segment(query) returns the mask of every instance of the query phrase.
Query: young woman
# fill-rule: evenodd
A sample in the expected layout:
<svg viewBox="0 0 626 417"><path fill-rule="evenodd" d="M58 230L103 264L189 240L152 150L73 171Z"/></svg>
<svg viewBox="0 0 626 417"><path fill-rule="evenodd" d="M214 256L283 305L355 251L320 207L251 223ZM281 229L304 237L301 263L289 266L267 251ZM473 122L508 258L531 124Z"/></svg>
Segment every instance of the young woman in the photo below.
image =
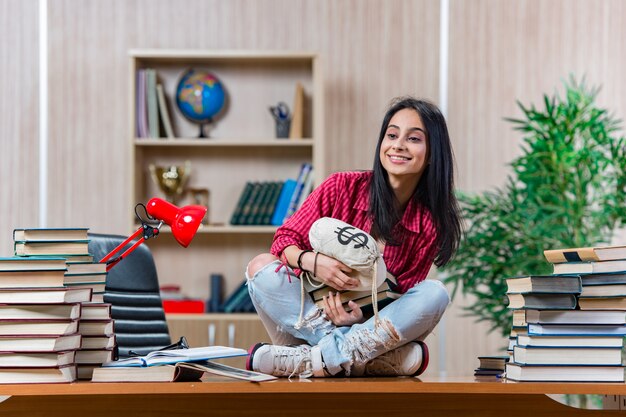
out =
<svg viewBox="0 0 626 417"><path fill-rule="evenodd" d="M248 369L280 376L385 375L418 375L427 367L428 351L422 340L434 329L450 301L447 289L437 280L424 280L432 264L444 266L456 252L461 235L461 222L453 184L453 154L444 117L434 104L411 97L401 97L393 101L383 120L374 158L373 171L335 173L314 190L298 211L276 231L270 253L258 255L249 264L246 272L250 296L274 344L257 344L251 348ZM322 217L336 218L368 232L377 240L389 273L397 279L397 291L404 294L379 311L380 326L375 326L373 317L366 320L356 303L350 302L351 312L343 308L338 293L324 298L324 310L319 309L308 295L304 301L304 323L300 322L300 283L297 278L303 271L315 271L316 279L339 291L352 289L358 282L349 276L351 269L337 260L311 251L308 233L313 222Z"/></svg>

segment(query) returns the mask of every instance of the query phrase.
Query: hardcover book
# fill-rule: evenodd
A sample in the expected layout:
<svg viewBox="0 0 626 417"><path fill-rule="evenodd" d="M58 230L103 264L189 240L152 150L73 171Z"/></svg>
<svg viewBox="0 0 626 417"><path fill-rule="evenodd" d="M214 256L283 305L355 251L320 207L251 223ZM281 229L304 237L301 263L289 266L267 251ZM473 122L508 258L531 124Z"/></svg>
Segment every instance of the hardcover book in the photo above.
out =
<svg viewBox="0 0 626 417"><path fill-rule="evenodd" d="M555 264L553 273L557 275L576 274L589 274L621 272L626 271L626 260L612 260L610 261L588 262L571 262Z"/></svg>
<svg viewBox="0 0 626 417"><path fill-rule="evenodd" d="M577 304L575 294L537 293L521 293L511 294L507 293L507 295L509 302L508 308L515 309L574 309Z"/></svg>
<svg viewBox="0 0 626 417"><path fill-rule="evenodd" d="M76 358L75 362L78 364L100 364L114 360L114 354L113 349L87 349L83 347L76 352Z"/></svg>
<svg viewBox="0 0 626 417"><path fill-rule="evenodd" d="M609 285L589 285L582 288L581 297L614 297L618 296L622 297L626 297L626 284L611 284Z"/></svg>
<svg viewBox="0 0 626 417"><path fill-rule="evenodd" d="M586 261L605 261L622 259L626 259L626 246L604 246L602 247L591 247L575 248L561 249L545 250L544 255L549 263L581 262Z"/></svg>
<svg viewBox="0 0 626 417"><path fill-rule="evenodd" d="M31 258L23 257L11 257L9 258L0 258L0 271L31 271L54 270L60 270L65 271L67 270L65 258L57 257L45 257L39 258L29 257Z"/></svg>
<svg viewBox="0 0 626 417"><path fill-rule="evenodd" d="M615 347L622 348L624 343L624 338L621 336L559 336L531 335L519 335L517 338L517 346L524 346L547 347Z"/></svg>
<svg viewBox="0 0 626 417"><path fill-rule="evenodd" d="M578 300L578 305L581 310L626 310L626 297L616 296L618 297L584 297L580 296Z"/></svg>
<svg viewBox="0 0 626 417"><path fill-rule="evenodd" d="M530 292L543 293L580 293L582 289L581 281L579 276L533 276L515 277L507 278L506 281L509 293L526 293Z"/></svg>
<svg viewBox="0 0 626 417"><path fill-rule="evenodd" d="M70 257L67 263L67 270L66 275L75 276L86 274L94 274L98 275L102 274L106 274L106 263L100 263L88 262L72 261Z"/></svg>
<svg viewBox="0 0 626 417"><path fill-rule="evenodd" d="M125 382L186 382L199 381L204 373L204 370L196 369L191 367L183 366L183 362L174 365L170 365L146 367L98 367L93 369L93 373L90 380L94 383Z"/></svg>
<svg viewBox="0 0 626 417"><path fill-rule="evenodd" d="M532 336L537 335L564 336L626 336L626 325L585 325L563 324L536 324L530 323L528 326L528 335Z"/></svg>
<svg viewBox="0 0 626 417"><path fill-rule="evenodd" d="M514 346L513 359L515 363L531 365L585 365L589 366L622 365L621 352L621 347L548 347L526 346Z"/></svg>
<svg viewBox="0 0 626 417"><path fill-rule="evenodd" d="M75 255L89 255L88 248L88 240L84 240L80 241L44 241L30 242L16 241L14 244L14 253L18 256L52 256Z"/></svg>
<svg viewBox="0 0 626 417"><path fill-rule="evenodd" d="M83 320L85 319L79 321L79 331L82 335L87 336L114 336L114 322L112 319L104 320Z"/></svg>
<svg viewBox="0 0 626 417"><path fill-rule="evenodd" d="M112 308L110 303L93 303L83 303L82 308L81 319L86 320L107 320L111 318L111 308Z"/></svg>
<svg viewBox="0 0 626 417"><path fill-rule="evenodd" d="M31 271L27 270L15 271L0 271L0 288L12 288L45 287L63 287L65 280L65 269L54 269L50 270L37 270Z"/></svg>
<svg viewBox="0 0 626 417"><path fill-rule="evenodd" d="M78 320L64 320L4 320L0 321L0 335L13 336L27 336L36 335L57 336L74 334L78 332Z"/></svg>
<svg viewBox="0 0 626 417"><path fill-rule="evenodd" d="M40 288L14 288L8 289L0 288L0 304L44 304L67 303L76 303L90 301L92 292L91 288L76 288L76 289L65 287L45 287Z"/></svg>
<svg viewBox="0 0 626 417"><path fill-rule="evenodd" d="M88 228L18 228L13 230L13 241L26 241L30 242L37 241L65 241L88 240Z"/></svg>
<svg viewBox="0 0 626 417"><path fill-rule="evenodd" d="M599 311L571 310L526 310L526 323L553 324L626 324L626 311L613 310Z"/></svg>
<svg viewBox="0 0 626 417"><path fill-rule="evenodd" d="M282 188L273 214L271 220L271 224L274 225L279 226L283 224L286 215L289 208L289 205L297 184L296 180L291 179L287 179L284 183Z"/></svg>
<svg viewBox="0 0 626 417"><path fill-rule="evenodd" d="M624 370L622 366L554 366L544 365L538 366L522 365L511 363L506 364L506 377L511 380L518 381L553 381L557 382L561 381L566 382L624 382Z"/></svg>
<svg viewBox="0 0 626 417"><path fill-rule="evenodd" d="M54 352L74 350L81 348L81 335L77 333L60 336L35 335L13 336L0 336L0 351L9 352Z"/></svg>
<svg viewBox="0 0 626 417"><path fill-rule="evenodd" d="M70 365L74 364L76 351L57 352L43 352L39 353L21 352L0 352L0 368L29 368L52 367L56 367Z"/></svg>
<svg viewBox="0 0 626 417"><path fill-rule="evenodd" d="M74 382L76 379L76 366L72 364L59 367L35 368L0 368L0 383L20 384L25 383L65 383Z"/></svg>
<svg viewBox="0 0 626 417"><path fill-rule="evenodd" d="M0 320L25 320L36 319L40 320L77 319L81 318L82 307L80 303L72 304L0 304Z"/></svg>

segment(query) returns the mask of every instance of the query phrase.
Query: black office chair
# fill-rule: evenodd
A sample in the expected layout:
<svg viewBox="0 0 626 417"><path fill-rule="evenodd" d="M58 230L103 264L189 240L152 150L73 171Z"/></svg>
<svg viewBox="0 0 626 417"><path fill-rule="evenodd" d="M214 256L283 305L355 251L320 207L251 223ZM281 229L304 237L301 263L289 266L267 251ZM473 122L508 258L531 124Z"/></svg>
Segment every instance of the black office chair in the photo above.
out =
<svg viewBox="0 0 626 417"><path fill-rule="evenodd" d="M120 358L131 356L130 351L142 355L169 345L171 341L159 291L159 286L156 268L153 257L147 245L143 244L115 266L108 272L104 297L104 301L112 304L112 317L115 321L115 331ZM94 261L99 261L127 238L123 236L90 233L89 251L94 255Z"/></svg>

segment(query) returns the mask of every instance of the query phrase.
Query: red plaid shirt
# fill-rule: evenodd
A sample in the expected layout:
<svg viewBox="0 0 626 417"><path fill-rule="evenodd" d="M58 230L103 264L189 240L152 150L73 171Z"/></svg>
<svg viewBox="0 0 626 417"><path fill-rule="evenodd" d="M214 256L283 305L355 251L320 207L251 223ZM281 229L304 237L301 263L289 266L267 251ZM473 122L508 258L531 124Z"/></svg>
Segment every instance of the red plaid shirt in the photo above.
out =
<svg viewBox="0 0 626 417"><path fill-rule="evenodd" d="M320 217L332 217L343 221L369 233L372 225L372 219L367 215L369 200L369 184L373 175L371 171L363 172L342 172L333 174L311 193L300 209L285 222L276 232L270 252L279 258L286 247L294 245L302 249L312 249L308 236L311 225ZM426 278L437 251L435 243L437 232L428 210L411 200L405 211L398 230L401 234L402 243L398 246L385 245L383 256L388 272L397 278L398 291L403 293Z"/></svg>

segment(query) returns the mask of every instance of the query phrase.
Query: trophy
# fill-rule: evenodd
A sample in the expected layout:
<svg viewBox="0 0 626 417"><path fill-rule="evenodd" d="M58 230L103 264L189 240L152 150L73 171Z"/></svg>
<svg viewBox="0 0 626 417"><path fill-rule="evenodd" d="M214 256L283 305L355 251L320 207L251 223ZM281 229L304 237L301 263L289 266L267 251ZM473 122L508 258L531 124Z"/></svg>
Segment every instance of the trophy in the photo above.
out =
<svg viewBox="0 0 626 417"><path fill-rule="evenodd" d="M181 196L191 171L191 162L187 160L183 166L176 165L166 166L157 166L153 164L149 165L152 179L166 196L166 200L176 205L176 200Z"/></svg>

